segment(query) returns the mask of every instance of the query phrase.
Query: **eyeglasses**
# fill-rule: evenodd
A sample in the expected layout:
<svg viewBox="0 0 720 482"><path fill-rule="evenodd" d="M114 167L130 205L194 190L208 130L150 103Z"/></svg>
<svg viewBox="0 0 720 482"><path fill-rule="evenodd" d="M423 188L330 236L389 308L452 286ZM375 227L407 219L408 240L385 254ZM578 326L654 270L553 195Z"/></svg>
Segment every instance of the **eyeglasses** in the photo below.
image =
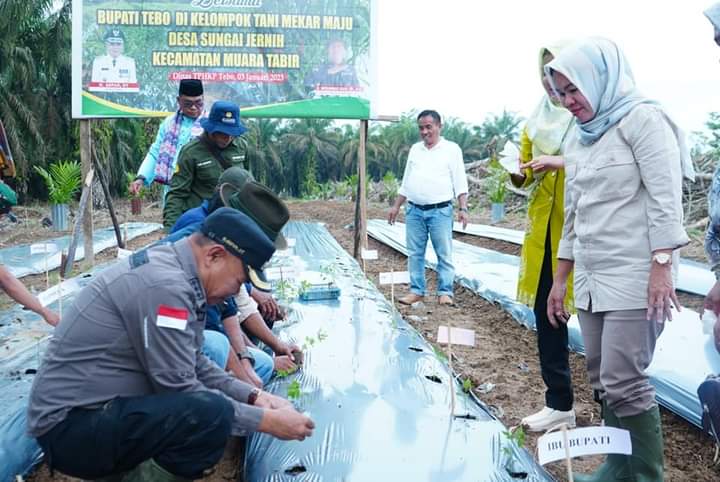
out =
<svg viewBox="0 0 720 482"><path fill-rule="evenodd" d="M182 108L187 109L194 107L201 109L204 105L204 101L205 100L201 99L193 101L189 100L182 100L181 99L180 104Z"/></svg>

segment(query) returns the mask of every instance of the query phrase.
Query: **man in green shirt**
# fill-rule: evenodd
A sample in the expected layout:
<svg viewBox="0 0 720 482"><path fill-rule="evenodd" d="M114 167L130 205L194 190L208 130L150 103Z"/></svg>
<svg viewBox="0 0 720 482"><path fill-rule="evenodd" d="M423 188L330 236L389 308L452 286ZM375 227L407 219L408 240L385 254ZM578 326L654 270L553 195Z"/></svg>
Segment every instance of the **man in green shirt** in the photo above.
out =
<svg viewBox="0 0 720 482"><path fill-rule="evenodd" d="M209 116L200 121L205 132L199 137L191 141L182 148L178 158L176 171L172 178L170 189L167 195L163 212L163 224L168 231L184 212L201 204L203 200L210 199L214 193L219 177L225 169L234 166L244 167L245 151L236 138L248 130L241 122L238 105L227 101L218 101L213 104Z"/></svg>

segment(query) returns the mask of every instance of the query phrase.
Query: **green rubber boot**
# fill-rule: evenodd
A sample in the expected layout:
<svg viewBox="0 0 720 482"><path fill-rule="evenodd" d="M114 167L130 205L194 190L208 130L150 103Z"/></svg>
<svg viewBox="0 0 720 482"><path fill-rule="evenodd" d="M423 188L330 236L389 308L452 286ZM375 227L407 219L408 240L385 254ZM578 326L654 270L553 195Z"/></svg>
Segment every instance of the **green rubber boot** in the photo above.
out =
<svg viewBox="0 0 720 482"><path fill-rule="evenodd" d="M633 455L628 459L635 482L662 482L664 477L663 438L659 408L656 406L645 412L634 416L619 418L620 428L628 430L631 436Z"/></svg>
<svg viewBox="0 0 720 482"><path fill-rule="evenodd" d="M158 465L153 459L150 459L145 461L124 476L121 482L191 482L191 480L174 475Z"/></svg>
<svg viewBox="0 0 720 482"><path fill-rule="evenodd" d="M596 471L591 474L573 474L575 482L606 482L629 481L633 480L631 469L628 458L624 455L618 454L608 454L605 461ZM605 426L621 428L620 421L616 415L611 411L604 400L602 403L602 410L605 423Z"/></svg>

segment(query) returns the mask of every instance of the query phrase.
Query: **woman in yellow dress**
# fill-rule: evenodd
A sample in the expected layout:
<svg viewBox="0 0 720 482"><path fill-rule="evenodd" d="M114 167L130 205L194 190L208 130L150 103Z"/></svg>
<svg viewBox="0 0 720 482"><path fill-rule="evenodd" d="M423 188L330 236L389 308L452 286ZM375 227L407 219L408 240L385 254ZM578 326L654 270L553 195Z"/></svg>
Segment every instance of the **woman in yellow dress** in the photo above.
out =
<svg viewBox="0 0 720 482"><path fill-rule="evenodd" d="M552 285L556 262L557 250L563 227L564 176L562 146L572 122L572 116L555 98L552 90L543 72L544 65L550 62L561 49L557 47L545 47L540 50L540 78L546 93L527 123L521 137L521 174L511 174L512 183L519 187L529 188L528 224L522 249L517 297L519 301L533 308L536 322L541 373L546 386L545 406L538 412L523 418L522 423L529 431L544 431L560 423L575 425L575 417L568 347L568 333L566 324L554 329L549 322L546 310L547 299ZM572 310L572 293L569 289L566 299L567 310Z"/></svg>

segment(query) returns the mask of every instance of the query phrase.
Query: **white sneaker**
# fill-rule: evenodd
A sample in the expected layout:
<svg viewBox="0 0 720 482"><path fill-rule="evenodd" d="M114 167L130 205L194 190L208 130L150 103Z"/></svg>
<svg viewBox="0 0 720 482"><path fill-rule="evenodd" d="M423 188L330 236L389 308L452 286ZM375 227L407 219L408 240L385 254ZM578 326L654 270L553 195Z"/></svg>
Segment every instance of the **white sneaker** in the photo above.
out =
<svg viewBox="0 0 720 482"><path fill-rule="evenodd" d="M528 431L535 432L542 432L562 423L566 423L570 428L574 428L576 426L576 422L574 409L567 411L560 411L545 406L543 409L536 413L522 419L521 423Z"/></svg>

